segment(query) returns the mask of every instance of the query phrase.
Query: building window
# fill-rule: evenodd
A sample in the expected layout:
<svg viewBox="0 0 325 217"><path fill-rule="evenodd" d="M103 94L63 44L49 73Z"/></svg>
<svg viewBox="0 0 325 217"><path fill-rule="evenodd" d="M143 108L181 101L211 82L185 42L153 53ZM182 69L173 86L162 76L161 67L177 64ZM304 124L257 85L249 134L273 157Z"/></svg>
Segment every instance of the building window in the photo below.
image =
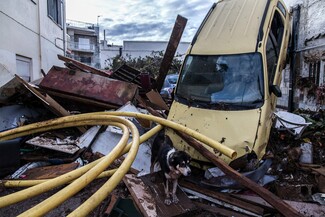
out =
<svg viewBox="0 0 325 217"><path fill-rule="evenodd" d="M62 9L62 4L61 0L47 0L48 14L49 17L56 23L60 26L62 26L62 14L63 16Z"/></svg>
<svg viewBox="0 0 325 217"><path fill-rule="evenodd" d="M17 75L21 77L24 80L28 82L31 81L32 63L32 59L30 58L25 57L17 55L16 56L16 69Z"/></svg>
<svg viewBox="0 0 325 217"><path fill-rule="evenodd" d="M87 65L91 65L91 57L87 57L81 56L80 58L80 62L87 64Z"/></svg>
<svg viewBox="0 0 325 217"><path fill-rule="evenodd" d="M90 40L87 38L81 38L77 39L79 40L78 46L79 44L79 49L84 50L90 50Z"/></svg>
<svg viewBox="0 0 325 217"><path fill-rule="evenodd" d="M316 61L316 62L309 63L309 77L310 81L317 85L317 86L320 85L320 61Z"/></svg>

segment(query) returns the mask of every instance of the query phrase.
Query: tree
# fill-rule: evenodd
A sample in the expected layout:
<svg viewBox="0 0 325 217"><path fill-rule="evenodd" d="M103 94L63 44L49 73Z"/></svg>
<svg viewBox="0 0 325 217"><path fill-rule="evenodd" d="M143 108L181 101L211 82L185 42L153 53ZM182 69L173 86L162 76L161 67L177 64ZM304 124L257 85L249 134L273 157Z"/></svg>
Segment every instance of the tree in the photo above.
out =
<svg viewBox="0 0 325 217"><path fill-rule="evenodd" d="M109 67L105 68L106 69L114 71L120 67L121 65L126 64L129 66L134 68L142 72L146 72L150 74L152 77L157 78L159 71L160 66L164 55L163 51L153 51L150 56L132 58L130 55L122 56L117 55L113 58L106 60L109 64ZM167 74L178 73L181 67L182 61L177 57L180 57L180 55L176 55L173 60L170 68Z"/></svg>

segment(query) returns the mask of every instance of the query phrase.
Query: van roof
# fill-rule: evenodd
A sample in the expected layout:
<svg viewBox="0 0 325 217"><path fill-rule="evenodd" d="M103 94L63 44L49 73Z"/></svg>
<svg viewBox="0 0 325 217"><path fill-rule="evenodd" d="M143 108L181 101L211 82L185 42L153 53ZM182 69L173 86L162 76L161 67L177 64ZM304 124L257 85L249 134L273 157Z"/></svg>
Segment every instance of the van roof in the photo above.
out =
<svg viewBox="0 0 325 217"><path fill-rule="evenodd" d="M256 48L258 35L261 21L262 21L268 0L221 0L216 3L216 6L201 29L192 48L191 53L194 54L226 54L241 53L254 52Z"/></svg>

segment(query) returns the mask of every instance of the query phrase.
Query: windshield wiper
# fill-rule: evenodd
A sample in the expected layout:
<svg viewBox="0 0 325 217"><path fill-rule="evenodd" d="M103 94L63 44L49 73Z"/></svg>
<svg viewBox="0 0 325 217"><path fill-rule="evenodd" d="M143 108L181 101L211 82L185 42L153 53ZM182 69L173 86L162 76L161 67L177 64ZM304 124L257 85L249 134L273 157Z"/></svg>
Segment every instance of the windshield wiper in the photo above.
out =
<svg viewBox="0 0 325 217"><path fill-rule="evenodd" d="M211 102L209 105L211 109L217 109L224 110L228 110L230 105L231 105L230 103L219 101L221 102Z"/></svg>
<svg viewBox="0 0 325 217"><path fill-rule="evenodd" d="M250 102L238 103L234 103L230 105L238 108L242 108L244 109L247 108L257 108L261 106L259 105L262 105L264 101L261 99L257 99L254 101Z"/></svg>
<svg viewBox="0 0 325 217"><path fill-rule="evenodd" d="M210 99L198 96L192 95L189 96L189 98L182 96L178 95L174 95L179 99L180 99L184 102L185 101L187 105L191 107L194 106L198 106L204 108L209 108L210 100Z"/></svg>

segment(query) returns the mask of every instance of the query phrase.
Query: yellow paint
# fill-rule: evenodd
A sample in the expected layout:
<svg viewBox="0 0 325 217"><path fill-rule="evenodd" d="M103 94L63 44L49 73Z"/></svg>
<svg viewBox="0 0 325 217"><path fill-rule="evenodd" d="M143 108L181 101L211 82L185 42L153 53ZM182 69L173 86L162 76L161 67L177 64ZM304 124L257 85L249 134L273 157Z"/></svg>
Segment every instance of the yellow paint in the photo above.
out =
<svg viewBox="0 0 325 217"><path fill-rule="evenodd" d="M281 79L281 71L285 65L286 53L290 34L289 19L289 14L285 8L286 18L277 7L278 1L284 5L283 0L271 0L267 8L267 0L224 0L218 2L200 31L195 42L188 50L187 55L219 55L252 53L256 52L261 54L263 63L264 79L264 102L262 106L256 109L235 111L217 110L193 107L176 101L173 102L169 114L168 119L201 133L236 151L238 158L249 152L253 151L257 154L259 159L263 157L269 137L271 127L273 122L272 117L276 104L276 96L269 91L269 83L279 86ZM284 23L284 34L274 81L269 82L268 77L266 51L266 44L268 37L271 24L275 11L278 11ZM194 159L202 161L208 161L174 133L171 131L168 132L175 146L180 149L188 152ZM229 164L232 160L216 151L216 155ZM259 34L261 29L263 30L263 35Z"/></svg>

